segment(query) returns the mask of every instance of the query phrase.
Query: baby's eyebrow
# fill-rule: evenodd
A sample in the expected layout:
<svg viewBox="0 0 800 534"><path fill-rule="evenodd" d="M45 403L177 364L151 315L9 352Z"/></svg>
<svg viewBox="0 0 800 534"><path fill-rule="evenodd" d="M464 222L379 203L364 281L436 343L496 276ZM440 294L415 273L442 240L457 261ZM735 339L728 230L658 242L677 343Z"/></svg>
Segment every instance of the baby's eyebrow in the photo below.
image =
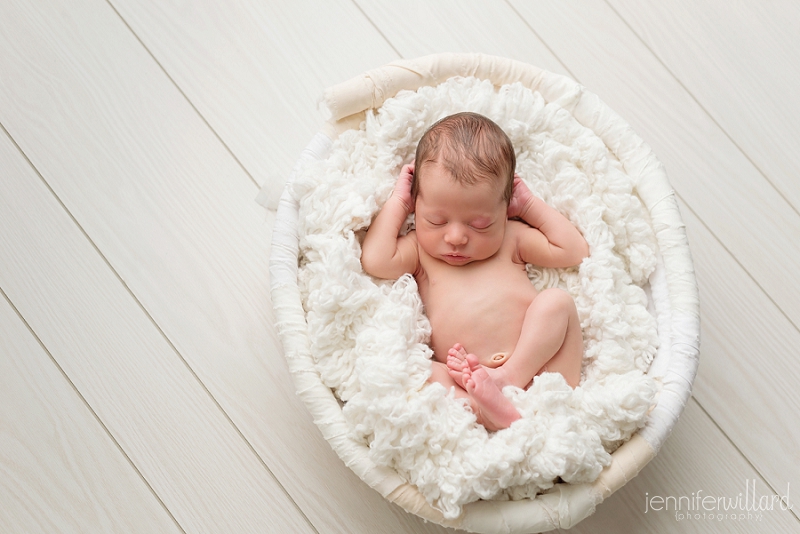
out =
<svg viewBox="0 0 800 534"><path fill-rule="evenodd" d="M443 210L432 210L425 213L426 218L427 217L440 218L447 218L448 216L447 212Z"/></svg>

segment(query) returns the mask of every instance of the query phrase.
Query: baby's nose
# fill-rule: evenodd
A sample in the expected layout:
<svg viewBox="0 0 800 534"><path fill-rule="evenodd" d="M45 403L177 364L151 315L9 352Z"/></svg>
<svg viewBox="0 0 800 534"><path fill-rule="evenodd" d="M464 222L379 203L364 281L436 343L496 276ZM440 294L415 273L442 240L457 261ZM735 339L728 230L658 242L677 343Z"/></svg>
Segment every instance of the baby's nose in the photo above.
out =
<svg viewBox="0 0 800 534"><path fill-rule="evenodd" d="M454 246L462 246L466 244L468 238L466 233L463 228L460 227L460 225L451 225L448 230L445 234L445 240L449 245Z"/></svg>

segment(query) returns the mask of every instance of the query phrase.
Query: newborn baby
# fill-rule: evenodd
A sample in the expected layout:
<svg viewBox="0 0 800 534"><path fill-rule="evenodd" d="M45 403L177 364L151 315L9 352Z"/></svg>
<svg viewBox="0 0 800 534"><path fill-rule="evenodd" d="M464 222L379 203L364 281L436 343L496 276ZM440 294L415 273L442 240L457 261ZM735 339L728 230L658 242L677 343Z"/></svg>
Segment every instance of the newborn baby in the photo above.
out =
<svg viewBox="0 0 800 534"><path fill-rule="evenodd" d="M427 130L418 144L415 162L403 167L392 194L369 228L362 247L361 263L366 273L378 278L395 279L408 272L414 275L432 330L433 363L431 380L455 389L456 396L466 398L478 421L491 431L506 428L521 416L502 390L506 385L528 388L534 377L543 372L560 372L573 389L580 382L583 342L576 306L570 295L558 288L537 292L527 277L526 262L544 267L562 268L576 265L589 255L588 245L579 231L562 215L536 197L515 173L516 157L509 137L491 120L475 113L461 113L444 118ZM402 237L398 233L411 212L415 212L415 229Z"/></svg>

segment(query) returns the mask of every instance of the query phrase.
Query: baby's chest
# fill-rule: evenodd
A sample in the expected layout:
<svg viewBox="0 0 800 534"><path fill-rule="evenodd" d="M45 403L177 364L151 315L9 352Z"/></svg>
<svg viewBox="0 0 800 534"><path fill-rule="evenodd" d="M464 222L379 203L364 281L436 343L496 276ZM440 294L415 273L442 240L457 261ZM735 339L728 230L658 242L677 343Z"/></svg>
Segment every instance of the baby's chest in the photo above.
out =
<svg viewBox="0 0 800 534"><path fill-rule="evenodd" d="M524 266L509 261L486 261L457 267L436 265L431 269L427 269L424 283L420 285L420 293L429 317L442 315L477 314L506 303L521 301L530 301L535 295L535 290L528 279Z"/></svg>

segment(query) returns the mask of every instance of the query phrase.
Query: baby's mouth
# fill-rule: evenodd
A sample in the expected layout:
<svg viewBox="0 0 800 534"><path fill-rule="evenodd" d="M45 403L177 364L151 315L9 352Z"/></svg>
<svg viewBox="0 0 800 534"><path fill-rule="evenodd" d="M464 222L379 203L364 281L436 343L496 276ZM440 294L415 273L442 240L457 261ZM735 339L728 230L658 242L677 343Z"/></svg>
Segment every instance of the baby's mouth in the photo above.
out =
<svg viewBox="0 0 800 534"><path fill-rule="evenodd" d="M468 257L460 254L454 253L449 253L444 255L444 257L448 260L452 262L456 262L460 263L468 260Z"/></svg>

